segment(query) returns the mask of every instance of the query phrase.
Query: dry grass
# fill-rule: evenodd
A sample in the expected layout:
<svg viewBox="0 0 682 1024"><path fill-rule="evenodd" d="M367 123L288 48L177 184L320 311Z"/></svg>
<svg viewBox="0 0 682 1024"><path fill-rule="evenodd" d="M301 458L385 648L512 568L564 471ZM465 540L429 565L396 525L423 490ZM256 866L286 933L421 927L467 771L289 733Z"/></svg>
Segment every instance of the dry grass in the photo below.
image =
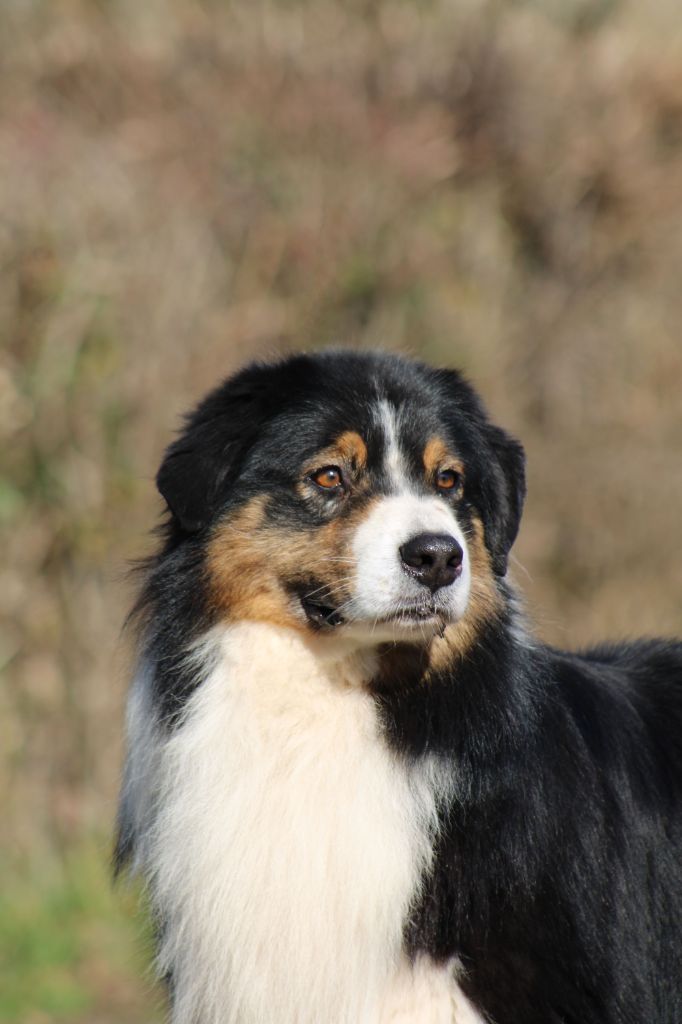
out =
<svg viewBox="0 0 682 1024"><path fill-rule="evenodd" d="M0 538L5 555L0 572L0 738L4 833L14 855L68 856L83 836L109 829L118 774L125 671L119 633L130 590L121 580L127 560L146 551L146 531L159 509L150 480L182 409L246 357L334 343L397 348L464 368L481 387L496 415L524 439L529 453L530 499L518 551L520 580L539 614L541 635L560 643L678 630L682 592L679 523L682 506L682 288L682 20L672 0L522 0L208 1L10 0L0 9L0 338Z"/></svg>

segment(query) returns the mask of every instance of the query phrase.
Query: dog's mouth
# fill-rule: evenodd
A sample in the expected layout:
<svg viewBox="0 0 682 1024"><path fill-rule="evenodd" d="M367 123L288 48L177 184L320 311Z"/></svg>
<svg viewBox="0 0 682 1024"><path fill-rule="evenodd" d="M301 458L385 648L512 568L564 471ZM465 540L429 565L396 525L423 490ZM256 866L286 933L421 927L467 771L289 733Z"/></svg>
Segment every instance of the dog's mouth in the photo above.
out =
<svg viewBox="0 0 682 1024"><path fill-rule="evenodd" d="M395 623L404 625L408 625L412 622L419 624L432 620L443 619L442 612L438 611L434 606L422 606L409 606L401 607L397 609L389 615L377 620L381 623Z"/></svg>
<svg viewBox="0 0 682 1024"><path fill-rule="evenodd" d="M388 615L378 617L370 622L373 628L379 625L395 625L404 628L416 628L433 625L442 631L451 619L444 610L438 608L432 603L427 604L399 606ZM352 620L346 619L336 606L326 603L316 601L304 595L299 595L301 606L310 624L317 629L335 629Z"/></svg>
<svg viewBox="0 0 682 1024"><path fill-rule="evenodd" d="M334 607L330 605L314 601L304 596L300 596L300 602L304 612L309 622L318 629L323 628L335 628L343 624L345 620L338 610Z"/></svg>
<svg viewBox="0 0 682 1024"><path fill-rule="evenodd" d="M389 615L377 620L377 624L386 625L404 634L413 634L423 639L428 636L437 635L443 637L447 627L453 620L452 615L446 610L429 603L425 605L399 607Z"/></svg>

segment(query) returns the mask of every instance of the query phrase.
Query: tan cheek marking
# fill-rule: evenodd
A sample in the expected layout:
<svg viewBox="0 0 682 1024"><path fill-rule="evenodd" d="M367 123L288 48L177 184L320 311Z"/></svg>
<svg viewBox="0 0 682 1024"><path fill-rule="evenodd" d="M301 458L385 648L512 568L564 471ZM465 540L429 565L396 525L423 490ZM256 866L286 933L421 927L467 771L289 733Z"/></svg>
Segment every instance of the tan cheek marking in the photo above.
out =
<svg viewBox="0 0 682 1024"><path fill-rule="evenodd" d="M483 525L475 516L472 521L473 537L467 538L467 543L471 569L471 582L469 599L466 611L460 621L447 627L443 637L436 637L431 645L429 667L431 671L438 671L451 665L454 659L463 657L475 644L484 623L495 617L502 610L502 600L497 588L489 554L485 545Z"/></svg>
<svg viewBox="0 0 682 1024"><path fill-rule="evenodd" d="M359 526L368 515L376 501L380 500L380 496L369 499L360 507L342 517L335 518L325 525L312 532L306 540L305 554L301 564L306 567L309 573L318 576L328 587L327 593L337 601L345 601L351 597L357 565L353 550L353 539Z"/></svg>
<svg viewBox="0 0 682 1024"><path fill-rule="evenodd" d="M328 596L338 605L350 597L356 562L352 556L352 537L360 521L367 513L367 505L348 516L335 519L314 530L305 531L272 527L265 523L266 497L259 497L251 501L233 516L221 523L209 544L207 562L211 608L217 616L231 620L263 621L305 632L310 628L298 610L296 603L282 585L282 581L293 583L314 576L324 588L318 592L321 603Z"/></svg>
<svg viewBox="0 0 682 1024"><path fill-rule="evenodd" d="M219 525L208 546L207 565L209 584L209 599L214 613L220 617L237 620L257 620L302 629L302 623L297 622L289 609L286 596L279 586L268 553L267 532L263 527L267 500L264 495L251 501Z"/></svg>
<svg viewBox="0 0 682 1024"><path fill-rule="evenodd" d="M280 577L293 580L313 576L318 578L325 588L319 592L321 602L325 594L337 603L350 599L356 568L356 561L352 551L353 537L361 522L368 514L377 498L368 501L347 515L336 517L324 525L308 532L287 534L291 557L285 559L275 554ZM271 542L276 548L285 549L284 531L275 531Z"/></svg>

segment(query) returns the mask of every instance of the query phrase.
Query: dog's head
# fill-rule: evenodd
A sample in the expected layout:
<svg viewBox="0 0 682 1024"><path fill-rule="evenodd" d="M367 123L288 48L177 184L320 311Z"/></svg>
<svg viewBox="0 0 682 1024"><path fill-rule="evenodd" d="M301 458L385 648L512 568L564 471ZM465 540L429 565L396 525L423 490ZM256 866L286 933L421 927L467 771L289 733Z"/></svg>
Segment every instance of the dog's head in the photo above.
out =
<svg viewBox="0 0 682 1024"><path fill-rule="evenodd" d="M500 603L497 581L506 573L508 552L517 533L524 494L524 462L522 446L489 421L476 394L458 373L379 353L329 352L298 356L276 364L249 366L209 395L188 419L185 431L167 452L156 481L171 513L171 544L193 544L203 551L204 579L212 615L229 619L266 621L323 637L335 635L365 644L395 640L420 643L449 627L465 636Z"/></svg>

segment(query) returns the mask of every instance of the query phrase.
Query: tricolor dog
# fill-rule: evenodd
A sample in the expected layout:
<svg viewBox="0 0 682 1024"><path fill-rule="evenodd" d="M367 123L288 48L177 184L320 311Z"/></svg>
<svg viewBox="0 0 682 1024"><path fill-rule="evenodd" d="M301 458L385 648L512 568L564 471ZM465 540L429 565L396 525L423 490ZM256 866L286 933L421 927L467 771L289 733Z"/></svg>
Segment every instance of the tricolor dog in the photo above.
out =
<svg viewBox="0 0 682 1024"><path fill-rule="evenodd" d="M164 459L156 480L169 512L136 609L140 651L128 711L128 754L120 808L117 862L144 877L158 928L158 970L168 983L172 1024L678 1024L682 1018L682 643L654 640L567 654L534 640L522 616L506 569L524 500L524 456L520 444L490 421L476 393L459 374L386 354L349 351L297 356L269 365L251 365L218 387L196 408Z"/></svg>

